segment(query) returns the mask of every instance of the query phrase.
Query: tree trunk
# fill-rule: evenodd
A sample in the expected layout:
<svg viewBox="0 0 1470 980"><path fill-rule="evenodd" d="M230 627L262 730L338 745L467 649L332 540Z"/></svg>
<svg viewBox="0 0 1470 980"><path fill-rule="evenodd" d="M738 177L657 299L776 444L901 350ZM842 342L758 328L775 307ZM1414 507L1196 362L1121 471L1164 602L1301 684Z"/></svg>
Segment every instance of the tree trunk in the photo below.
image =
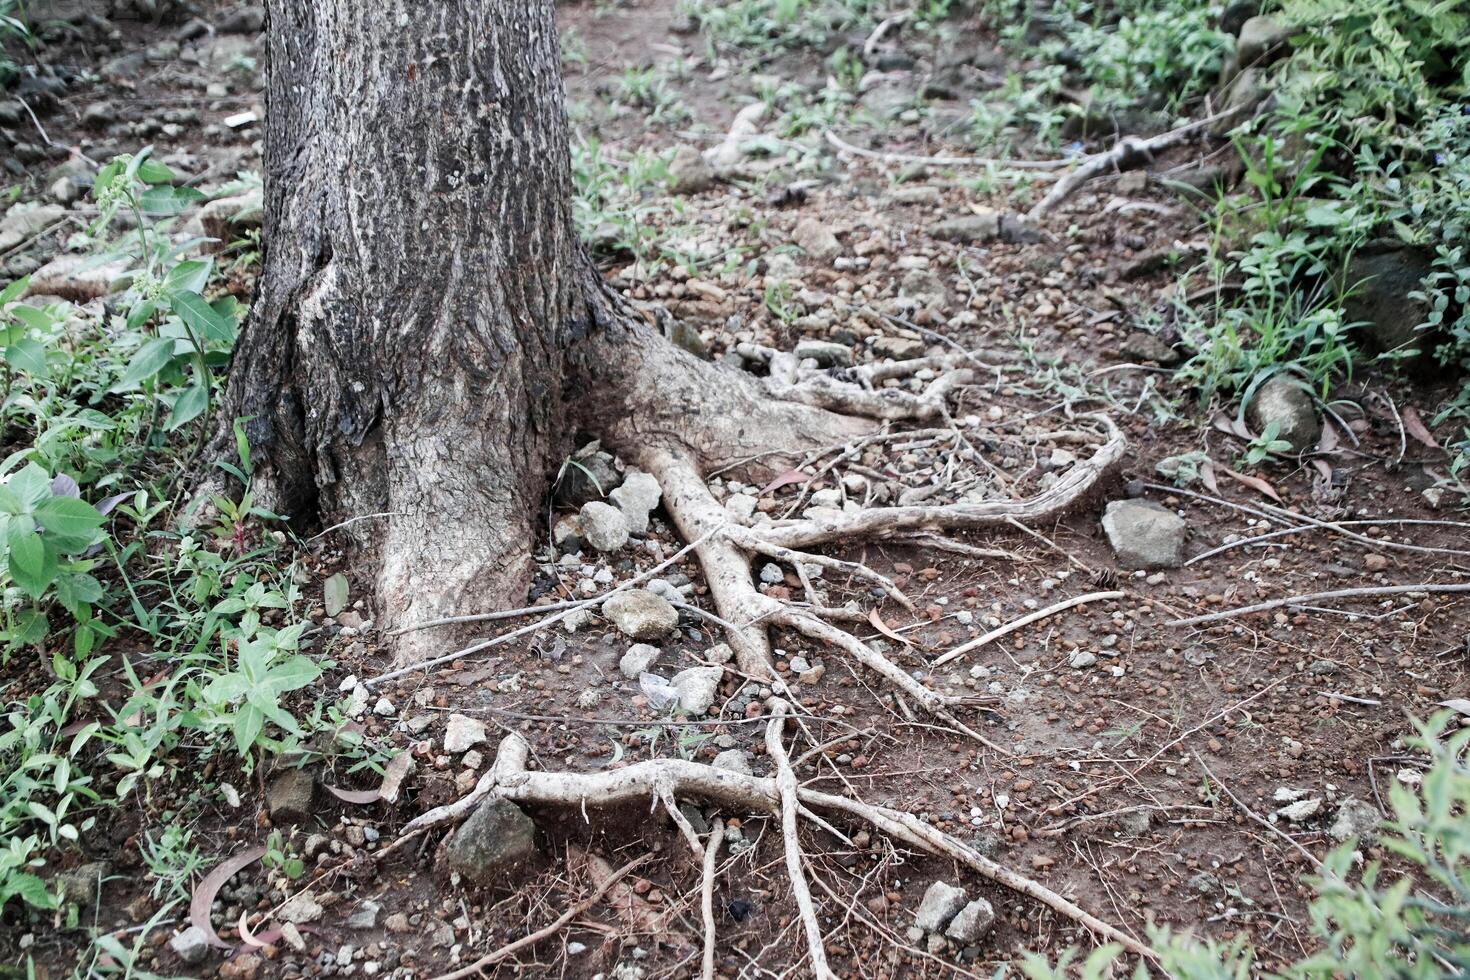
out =
<svg viewBox="0 0 1470 980"><path fill-rule="evenodd" d="M270 80L267 97L265 263L253 312L236 356L229 395L261 462L255 481L266 502L286 513L332 521L386 510L392 519L358 528L381 552L380 596L392 621L414 621L496 601L526 585L534 516L562 436L560 388L566 348L588 326L583 255L574 233L559 50L550 0L525 3L274 0L269 5Z"/></svg>
<svg viewBox="0 0 1470 980"><path fill-rule="evenodd" d="M284 514L329 523L385 512L352 528L361 550L379 560L378 611L392 626L489 609L523 598L547 482L579 421L635 462L658 448L682 454L693 466L768 451L777 436L805 445L844 437L866 425L799 405L762 424L767 397L750 377L700 361L669 344L601 284L577 239L573 223L568 133L552 0L511 3L453 0L364 4L354 0L270 0L266 139L265 262L254 306L232 367L227 418L243 417L258 466L253 480L259 502Z"/></svg>

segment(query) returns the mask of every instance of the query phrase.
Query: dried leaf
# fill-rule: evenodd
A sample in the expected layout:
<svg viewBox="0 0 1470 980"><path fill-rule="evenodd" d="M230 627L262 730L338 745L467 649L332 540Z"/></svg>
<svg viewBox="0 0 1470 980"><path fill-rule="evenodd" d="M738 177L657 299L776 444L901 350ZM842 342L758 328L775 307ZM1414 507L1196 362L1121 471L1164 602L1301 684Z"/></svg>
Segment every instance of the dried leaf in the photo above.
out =
<svg viewBox="0 0 1470 980"><path fill-rule="evenodd" d="M349 582L341 572L333 574L323 582L323 598L326 614L331 617L336 617L346 608L349 595Z"/></svg>
<svg viewBox="0 0 1470 980"><path fill-rule="evenodd" d="M378 788L369 790L352 790L342 789L332 786L326 786L328 791L345 802L356 805L368 805L379 801L396 802L402 782L413 767L413 762L410 752L401 752L386 765L382 782Z"/></svg>
<svg viewBox="0 0 1470 980"><path fill-rule="evenodd" d="M1212 460L1206 460L1199 467L1198 471L1202 482L1211 493L1217 496L1219 495L1219 489L1217 479L1215 473L1215 466Z"/></svg>
<svg viewBox="0 0 1470 980"><path fill-rule="evenodd" d="M1315 450L1322 453L1331 453L1339 447L1340 443L1335 424L1329 420L1323 425L1322 432Z"/></svg>
<svg viewBox="0 0 1470 980"><path fill-rule="evenodd" d="M1252 441L1254 437L1249 428L1238 419L1224 412L1216 412L1211 421L1212 426L1221 431L1248 441Z"/></svg>
<svg viewBox="0 0 1470 980"><path fill-rule="evenodd" d="M1416 410L1412 407L1405 407L1401 413L1404 428L1407 433L1423 445L1433 449L1438 449L1442 448L1421 420Z"/></svg>
<svg viewBox="0 0 1470 980"><path fill-rule="evenodd" d="M1223 466L1219 468L1227 475L1244 485L1280 503L1285 503L1269 482L1261 478L1246 474L1242 474Z"/></svg>
<svg viewBox="0 0 1470 980"><path fill-rule="evenodd" d="M775 477L770 483L760 490L758 496L765 496L782 487L798 483L805 483L813 479L813 475L798 469L791 469Z"/></svg>
<svg viewBox="0 0 1470 980"><path fill-rule="evenodd" d="M894 631L886 625L876 609L872 609L869 614L869 622L881 633L885 636L897 642L910 646L914 646L915 644Z"/></svg>
<svg viewBox="0 0 1470 980"><path fill-rule="evenodd" d="M1438 702L1440 706L1450 708L1469 718L1470 716L1470 699L1456 698Z"/></svg>
<svg viewBox="0 0 1470 980"><path fill-rule="evenodd" d="M203 931L212 946L227 949L231 946L222 940L215 931L210 921L210 910L219 891L237 872L260 858L265 852L264 846L253 846L219 863L202 880L191 897L189 913L189 922Z"/></svg>

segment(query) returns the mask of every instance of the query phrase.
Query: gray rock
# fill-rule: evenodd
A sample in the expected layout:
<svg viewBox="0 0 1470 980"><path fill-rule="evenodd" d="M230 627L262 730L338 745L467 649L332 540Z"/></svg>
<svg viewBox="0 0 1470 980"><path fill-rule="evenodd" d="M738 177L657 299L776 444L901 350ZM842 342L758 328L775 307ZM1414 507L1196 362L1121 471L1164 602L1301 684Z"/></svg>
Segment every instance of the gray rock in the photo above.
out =
<svg viewBox="0 0 1470 980"><path fill-rule="evenodd" d="M1264 67L1285 53L1290 30L1271 16L1259 15L1250 18L1241 26L1237 47L1237 55L1240 65L1247 67L1251 66Z"/></svg>
<svg viewBox="0 0 1470 980"><path fill-rule="evenodd" d="M613 552L627 545L630 529L626 515L618 508L600 501L592 501L583 505L579 513L582 540L600 552Z"/></svg>
<svg viewBox="0 0 1470 980"><path fill-rule="evenodd" d="M820 367L850 367L854 361L851 348L843 344L819 340L807 339L796 342L793 352L799 361L808 359L815 360Z"/></svg>
<svg viewBox="0 0 1470 980"><path fill-rule="evenodd" d="M246 5L238 7L222 16L217 23L217 28L222 34L249 34L261 32L264 24L265 11L263 6Z"/></svg>
<svg viewBox="0 0 1470 980"><path fill-rule="evenodd" d="M1330 836L1339 841L1344 841L1356 837L1361 845L1370 845L1379 839L1382 817L1377 807L1372 804L1349 796L1340 805L1334 821L1329 829Z"/></svg>
<svg viewBox="0 0 1470 980"><path fill-rule="evenodd" d="M267 789L267 803L272 822L279 825L302 822L310 818L315 812L314 804L316 789L315 774L304 768L286 768L273 778Z"/></svg>
<svg viewBox="0 0 1470 980"><path fill-rule="evenodd" d="M760 581L766 584L772 585L781 583L784 579L784 573L778 564L772 563L767 563L760 569Z"/></svg>
<svg viewBox="0 0 1470 980"><path fill-rule="evenodd" d="M602 604L602 614L621 632L632 639L642 641L657 640L667 636L678 624L678 611L665 599L645 589L633 589L612 595Z"/></svg>
<svg viewBox="0 0 1470 980"><path fill-rule="evenodd" d="M23 202L12 205L0 220L0 252L8 251L63 217L68 212L62 205L36 202Z"/></svg>
<svg viewBox="0 0 1470 980"><path fill-rule="evenodd" d="M953 919L945 930L945 935L963 945L972 945L979 942L991 931L996 918L994 910L990 902L981 896L968 903Z"/></svg>
<svg viewBox="0 0 1470 980"><path fill-rule="evenodd" d="M733 748L722 751L716 755L712 762L713 767L747 775L752 774L748 753L742 750Z"/></svg>
<svg viewBox="0 0 1470 980"><path fill-rule="evenodd" d="M348 918L346 923L348 928L356 930L364 930L376 928L377 918L380 911L380 904L369 900L363 902L355 912Z"/></svg>
<svg viewBox="0 0 1470 980"><path fill-rule="evenodd" d="M806 254L818 261L828 261L840 253L841 249L840 243L828 225L816 218L808 217L800 220L793 230L792 239Z"/></svg>
<svg viewBox="0 0 1470 980"><path fill-rule="evenodd" d="M631 469L626 475L622 484L609 494L611 500L623 512L628 528L635 533L647 533L650 512L658 506L661 497L661 489L656 479L651 474Z"/></svg>
<svg viewBox="0 0 1470 980"><path fill-rule="evenodd" d="M931 227L930 233L933 238L943 241L968 244L991 241L1001 236L1001 212L989 210L980 213L949 219Z"/></svg>
<svg viewBox="0 0 1470 980"><path fill-rule="evenodd" d="M1248 407L1247 416L1258 434L1264 435L1269 427L1276 425L1276 437L1289 443L1293 452L1299 453L1312 448L1321 436L1321 423L1311 396L1300 384L1287 377L1278 375L1265 383L1257 390Z"/></svg>
<svg viewBox="0 0 1470 980"><path fill-rule="evenodd" d="M637 680L641 674L651 669L661 652L657 647L643 643L638 643L630 646L619 662L619 668L623 676L631 680Z"/></svg>
<svg viewBox="0 0 1470 980"><path fill-rule="evenodd" d="M535 827L530 818L511 801L494 799L480 805L454 833L444 850L443 863L447 870L459 873L463 879L481 885L499 884L531 863L536 856Z"/></svg>
<svg viewBox="0 0 1470 980"><path fill-rule="evenodd" d="M1344 314L1349 323L1361 323L1360 332L1377 352L1415 350L1420 353L1427 347L1425 334L1415 329L1427 316L1429 309L1426 300L1413 298L1409 294L1422 289L1422 280L1433 271L1433 257L1422 250L1376 243L1353 256L1347 267L1347 284L1353 291L1344 305Z"/></svg>
<svg viewBox="0 0 1470 980"><path fill-rule="evenodd" d="M1156 335L1144 332L1134 332L1124 339L1120 348L1123 355L1130 360L1145 362L1152 361L1166 367L1177 363L1180 359L1180 354L1168 343Z"/></svg>
<svg viewBox="0 0 1470 980"><path fill-rule="evenodd" d="M689 146L680 146L676 151L668 166L669 190L676 195L696 194L709 189L714 183L716 175L714 170L699 151Z"/></svg>
<svg viewBox="0 0 1470 980"><path fill-rule="evenodd" d="M444 751L454 754L459 754L487 741L487 725L483 722L458 713L450 715L446 723L443 745Z"/></svg>
<svg viewBox="0 0 1470 980"><path fill-rule="evenodd" d="M301 892L293 896L284 903L277 912L277 917L280 921L299 925L308 924L322 918L325 909L311 892Z"/></svg>
<svg viewBox="0 0 1470 980"><path fill-rule="evenodd" d="M112 105L106 102L96 102L90 104L82 111L82 122L88 126L97 127L105 126L115 119L115 111Z"/></svg>
<svg viewBox="0 0 1470 980"><path fill-rule="evenodd" d="M263 190L256 189L240 195L216 199L203 205L196 216L200 234L213 240L209 251L219 251L247 231L260 229L263 221Z"/></svg>
<svg viewBox="0 0 1470 980"><path fill-rule="evenodd" d="M1070 656L1068 661L1070 666L1075 669L1083 669L1093 666L1097 663L1097 659L1096 655L1088 651L1079 650L1073 652Z"/></svg>
<svg viewBox="0 0 1470 980"><path fill-rule="evenodd" d="M964 890L941 881L935 881L928 888L915 915L915 926L928 932L941 933L945 928L968 903L968 898Z"/></svg>
<svg viewBox="0 0 1470 980"><path fill-rule="evenodd" d="M193 965L200 963L207 956L210 946L209 938L201 927L192 925L170 938L169 947L184 964Z"/></svg>
<svg viewBox="0 0 1470 980"><path fill-rule="evenodd" d="M621 484L623 477L616 467L613 456L605 452L595 451L568 461L559 477L556 487L554 499L559 505L578 508L587 502L604 499L610 492Z"/></svg>
<svg viewBox="0 0 1470 980"><path fill-rule="evenodd" d="M1233 36L1238 36L1246 21L1259 14L1261 5L1259 0L1237 0L1226 6L1221 16L1220 27L1222 31Z"/></svg>
<svg viewBox="0 0 1470 980"><path fill-rule="evenodd" d="M1120 564L1129 569L1175 568L1182 564L1185 529L1185 522L1170 510L1154 502L1140 499L1110 501L1105 511L1101 523Z"/></svg>
<svg viewBox="0 0 1470 980"><path fill-rule="evenodd" d="M1220 119L1211 126L1211 133L1217 136L1223 136L1244 122L1249 116L1251 111L1265 100L1268 94L1266 83L1266 69L1252 65L1240 71L1227 86L1224 97L1222 111L1233 113Z"/></svg>
<svg viewBox="0 0 1470 980"><path fill-rule="evenodd" d="M74 869L60 872L56 875L55 882L62 894L63 901L75 904L85 909L94 905L98 897L101 880L107 876L111 867L106 861L95 861L81 865Z"/></svg>
<svg viewBox="0 0 1470 980"><path fill-rule="evenodd" d="M680 708L685 712L697 716L706 714L712 706L717 695L719 683L723 676L723 668L714 666L700 666L685 669L674 675L670 682L679 695Z"/></svg>

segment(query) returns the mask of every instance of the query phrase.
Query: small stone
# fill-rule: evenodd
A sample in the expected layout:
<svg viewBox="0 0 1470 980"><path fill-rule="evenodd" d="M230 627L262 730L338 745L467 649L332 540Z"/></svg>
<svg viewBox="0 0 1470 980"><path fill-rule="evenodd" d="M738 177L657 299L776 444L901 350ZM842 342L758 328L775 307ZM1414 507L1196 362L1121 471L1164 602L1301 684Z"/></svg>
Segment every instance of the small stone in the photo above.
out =
<svg viewBox="0 0 1470 980"><path fill-rule="evenodd" d="M493 799L480 805L453 834L444 850L443 861L447 870L458 873L465 879L479 885L503 884L506 877L517 872L532 861L536 855L534 823L520 808L508 800Z"/></svg>
<svg viewBox="0 0 1470 980"><path fill-rule="evenodd" d="M200 963L207 956L210 946L209 938L203 929L198 926L192 925L170 938L169 948L186 964L192 965Z"/></svg>
<svg viewBox="0 0 1470 980"><path fill-rule="evenodd" d="M313 773L304 768L286 768L273 778L267 790L267 805L273 824L304 822L314 814L315 780Z"/></svg>
<svg viewBox="0 0 1470 980"><path fill-rule="evenodd" d="M623 676L631 680L637 680L642 673L650 670L660 654L659 648L648 644L639 643L631 646L619 661L619 668Z"/></svg>
<svg viewBox="0 0 1470 980"><path fill-rule="evenodd" d="M1263 67L1281 55L1290 36L1290 30L1273 17L1260 15L1250 18L1242 25L1237 44L1238 63L1244 66Z"/></svg>
<svg viewBox="0 0 1470 980"><path fill-rule="evenodd" d="M1321 808L1323 800L1314 797L1301 800L1279 809L1276 814L1289 821L1294 822L1302 822L1314 816Z"/></svg>
<svg viewBox="0 0 1470 980"><path fill-rule="evenodd" d="M995 912L990 902L981 896L970 902L956 915L945 930L945 935L963 945L973 945L983 939L992 929L995 919Z"/></svg>
<svg viewBox="0 0 1470 980"><path fill-rule="evenodd" d="M964 890L941 881L935 881L928 888L915 915L915 926L929 932L937 933L942 931L968 903L968 898Z"/></svg>
<svg viewBox="0 0 1470 980"><path fill-rule="evenodd" d="M1363 562L1365 570L1371 573L1376 573L1385 570L1388 566L1388 560L1385 556L1374 553L1370 553L1364 556Z"/></svg>
<svg viewBox="0 0 1470 980"><path fill-rule="evenodd" d="M697 149L684 145L676 150L668 166L669 190L676 195L696 194L709 189L715 181L715 171Z"/></svg>
<svg viewBox="0 0 1470 980"><path fill-rule="evenodd" d="M723 668L712 666L699 666L685 669L674 675L670 682L678 693L680 706L684 712L697 716L705 715L713 705L723 673Z"/></svg>
<svg viewBox="0 0 1470 980"><path fill-rule="evenodd" d="M298 925L307 924L318 920L324 915L324 908L309 891L295 894L281 906L277 913L277 918L284 922L292 923Z"/></svg>
<svg viewBox="0 0 1470 980"><path fill-rule="evenodd" d="M218 970L218 976L223 980L256 980L261 970L262 961L259 955L252 953L244 953L231 960L227 960L221 964Z"/></svg>
<svg viewBox="0 0 1470 980"><path fill-rule="evenodd" d="M1097 658L1093 653L1081 650L1077 650L1072 653L1069 658L1069 665L1075 669L1084 669L1093 666L1097 663Z"/></svg>
<svg viewBox="0 0 1470 980"><path fill-rule="evenodd" d="M386 917L384 925L388 932L394 934L405 934L409 932L411 927L408 917L405 913L397 912Z"/></svg>
<svg viewBox="0 0 1470 980"><path fill-rule="evenodd" d="M661 498L661 489L656 479L650 474L631 469L626 475L622 484L610 492L609 497L623 514L630 532L642 534L648 531L650 513L658 506Z"/></svg>
<svg viewBox="0 0 1470 980"><path fill-rule="evenodd" d="M766 584L780 584L784 579L784 573L779 566L774 563L767 563L761 568L760 575L760 581Z"/></svg>
<svg viewBox="0 0 1470 980"><path fill-rule="evenodd" d="M819 261L829 261L842 251L840 243L827 224L816 218L808 217L800 220L795 227L792 234L792 241L812 258Z"/></svg>
<svg viewBox="0 0 1470 980"><path fill-rule="evenodd" d="M1127 568L1155 569L1180 567L1183 561L1185 522L1170 510L1152 501L1140 499L1115 500L1108 504L1102 520L1102 525L1120 563Z"/></svg>
<svg viewBox="0 0 1470 980"><path fill-rule="evenodd" d="M459 754L487 741L487 727L484 722L458 713L450 715L447 721L443 741L444 751L453 754Z"/></svg>
<svg viewBox="0 0 1470 980"><path fill-rule="evenodd" d="M1341 842L1356 837L1361 845L1370 845L1378 840L1382 818L1376 806L1353 797L1348 797L1341 804L1329 832L1333 838Z"/></svg>
<svg viewBox="0 0 1470 980"><path fill-rule="evenodd" d="M615 552L625 546L629 538L630 528L625 514L621 509L600 501L592 501L583 505L579 513L582 540L599 552Z"/></svg>
<svg viewBox="0 0 1470 980"><path fill-rule="evenodd" d="M933 238L943 241L967 244L985 242L998 238L1001 233L1001 212L986 209L980 213L945 220L931 227L930 234Z"/></svg>
<svg viewBox="0 0 1470 980"><path fill-rule="evenodd" d="M713 767L751 776L752 772L748 755L745 751L738 749L727 749L717 754L712 762Z"/></svg>
<svg viewBox="0 0 1470 980"><path fill-rule="evenodd" d="M853 363L852 349L846 345L828 341L809 339L803 339L794 344L793 353L798 361L810 359L816 361L818 366L823 368L836 367L850 367Z"/></svg>
<svg viewBox="0 0 1470 980"><path fill-rule="evenodd" d="M1276 376L1260 387L1248 406L1248 417L1258 434L1264 436L1271 427L1275 427L1275 438L1286 441L1293 452L1300 453L1313 448L1321 435L1322 427L1312 397L1302 385L1284 376Z"/></svg>
<svg viewBox="0 0 1470 980"><path fill-rule="evenodd" d="M359 907L347 920L347 927L356 930L365 930L375 928L380 907L376 902L364 901Z"/></svg>
<svg viewBox="0 0 1470 980"><path fill-rule="evenodd" d="M645 589L634 589L610 595L602 605L602 614L621 632L632 639L643 641L661 639L674 630L678 622L678 611L665 599Z"/></svg>

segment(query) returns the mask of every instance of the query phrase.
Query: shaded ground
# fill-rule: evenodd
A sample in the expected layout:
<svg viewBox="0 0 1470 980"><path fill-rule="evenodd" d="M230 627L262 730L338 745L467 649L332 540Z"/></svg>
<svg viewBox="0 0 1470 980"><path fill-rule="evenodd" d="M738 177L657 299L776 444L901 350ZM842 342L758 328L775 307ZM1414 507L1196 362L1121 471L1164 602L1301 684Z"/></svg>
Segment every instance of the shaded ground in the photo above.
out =
<svg viewBox="0 0 1470 980"><path fill-rule="evenodd" d="M1470 526L1390 524L1389 519L1450 520L1420 494L1440 457L1402 429L1402 408L1429 405L1431 394L1366 374L1333 395L1348 432L1309 460L1254 468L1289 510L1320 520L1383 520L1354 527L1363 540L1317 528L1153 573L1119 566L1098 522L1106 501L1145 495L1184 516L1188 557L1291 523L1257 508L1274 502L1219 470L1236 467L1246 447L1172 382L1164 299L1174 284L1173 262L1204 244L1190 208L1158 178L1164 169L1221 161L1216 145L1086 187L1023 243L937 241L934 225L979 209L1017 210L1014 185L983 172L839 157L821 140L826 121L797 134L763 131L771 144L738 175L686 196L640 187L626 220L650 231L647 255L604 251L610 274L636 298L663 301L720 358L744 341L784 349L807 337L838 341L866 360L949 350L934 334L1004 364L985 385L969 389L954 414L1004 486L1023 492L1069 464L1070 413L1106 410L1123 424L1133 450L1120 476L1060 525L970 540L1015 556L985 559L875 545L850 556L891 575L917 601L918 616L828 576L831 604L856 599L908 644L857 626L928 683L986 699L973 714L1006 757L911 717L867 675L833 652L782 636L783 666L799 657L824 669L795 682L811 744L831 743L801 770L808 783L920 814L1141 938L1149 921L1227 936L1245 929L1270 963L1302 953L1306 860L1226 800L1205 766L1240 800L1312 852L1324 853L1345 803L1381 807L1390 782L1415 778L1402 753L1407 717L1465 692L1470 616L1455 597L1418 594L1280 610L1195 629L1167 621L1292 595L1362 586L1464 581ZM294 838L310 869L299 882L325 909L296 950L281 942L247 973L433 976L556 918L569 904L565 849L599 850L613 867L650 848L659 855L636 884L641 921L600 905L520 960L530 976L683 976L697 971L699 869L662 812L535 813L545 865L525 881L465 891L431 870L430 852L411 849L379 867L353 854L375 850L418 811L463 796L487 763L501 727L525 733L540 768L590 772L625 760L746 749L764 774L759 686L728 676L707 720L670 722L617 666L630 641L595 618L573 632L558 627L435 672L387 684L358 706L365 731L413 751L419 765L400 804L352 807L323 796ZM81 22L67 54L100 77L72 83L41 118L50 141L100 159L152 140L207 186L254 165L259 126L223 121L257 106L259 48L250 33L170 46L178 25ZM848 845L815 833L806 839L834 966L844 976L942 976L1087 941L1071 924L1008 892L864 833ZM610 156L716 144L750 94L793 83L779 105L816 101L826 71L820 53L795 52L758 67L709 60L670 2L565 6L569 90L580 133ZM720 972L730 976L790 975L803 949L773 828L752 818L731 835L716 888ZM987 70L970 64L954 95L839 129L850 143L904 153L971 152L947 134ZM532 597L559 599L603 591L681 547L657 513L645 538L614 554L550 554ZM933 880L957 882L996 905L998 926L979 946L958 949L907 936L920 898ZM836 490L887 477L898 492L942 483L948 449L932 442L839 468L808 490ZM337 663L321 692L384 669L367 604L324 623ZM98 908L98 925L134 930L150 911L124 834ZM964 640L1067 597L1114 587L1125 595L1056 614L937 670L927 663ZM210 802L201 821L225 852L271 825L264 798L251 793L238 810ZM68 933L7 926L0 946L11 963L27 947L60 976L73 949ZM1160 489L1158 461L1199 449L1217 461L1217 488ZM664 675L705 659L719 637L688 615L656 661ZM65 151L49 150L25 124L11 130L9 153L36 191ZM442 750L445 717L456 712L490 723L478 760ZM223 935L246 909L272 906L263 886L240 875L214 920ZM838 253L821 260L792 246L798 223L811 218L837 235ZM345 570L365 596L372 570L348 567L330 540L310 558L314 577ZM231 974L241 962L185 967L162 947L149 968L165 974ZM691 561L662 575L698 604L704 589ZM800 483L757 495L763 513L798 504ZM47 258L45 240L5 256L9 275ZM1293 799L1321 799L1319 811L1297 822L1270 816ZM662 93L640 99L628 77L653 66ZM369 901L380 909L364 929L347 923ZM801 591L789 567L768 588ZM965 30L948 47L974 46L994 52Z"/></svg>

